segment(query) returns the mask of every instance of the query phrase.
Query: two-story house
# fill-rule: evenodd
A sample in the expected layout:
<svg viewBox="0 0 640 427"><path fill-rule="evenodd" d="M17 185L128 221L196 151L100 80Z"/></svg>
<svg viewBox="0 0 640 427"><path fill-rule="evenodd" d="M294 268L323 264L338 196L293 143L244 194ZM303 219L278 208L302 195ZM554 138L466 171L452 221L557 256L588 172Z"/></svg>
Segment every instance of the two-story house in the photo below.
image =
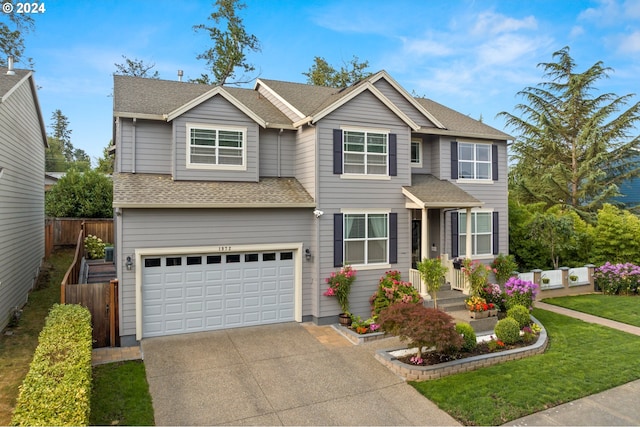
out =
<svg viewBox="0 0 640 427"><path fill-rule="evenodd" d="M117 152L114 179L117 275L120 282L120 326L123 345L147 337L291 321L335 322L340 309L335 299L321 295L326 289L325 277L347 262L358 271L350 299L352 313L369 317L369 300L384 272L397 268L407 280L413 264L419 259L444 254L490 260L499 252L508 252L507 169L508 135L427 99L414 98L383 70L343 90L259 78L252 90L121 76L114 76L114 139Z"/></svg>
<svg viewBox="0 0 640 427"><path fill-rule="evenodd" d="M13 68L13 62L10 58L8 68L0 68L0 331L8 324L16 311L26 303L30 291L36 282L45 253L44 230L45 219L44 210L44 185L45 151L47 144L46 132L37 95L37 89L32 71Z"/></svg>

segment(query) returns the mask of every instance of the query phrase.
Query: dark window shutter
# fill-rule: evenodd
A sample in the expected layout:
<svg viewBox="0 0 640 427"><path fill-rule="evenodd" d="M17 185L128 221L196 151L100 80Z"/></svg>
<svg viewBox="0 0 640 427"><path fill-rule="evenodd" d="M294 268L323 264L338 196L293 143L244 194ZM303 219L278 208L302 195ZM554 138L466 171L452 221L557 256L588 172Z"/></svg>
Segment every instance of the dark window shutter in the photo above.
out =
<svg viewBox="0 0 640 427"><path fill-rule="evenodd" d="M336 213L338 214L334 214L334 267L341 267L343 264L343 214Z"/></svg>
<svg viewBox="0 0 640 427"><path fill-rule="evenodd" d="M397 213L390 213L389 216L389 264L397 264L398 260L398 239L397 226Z"/></svg>
<svg viewBox="0 0 640 427"><path fill-rule="evenodd" d="M343 133L341 129L333 129L333 174L343 174Z"/></svg>
<svg viewBox="0 0 640 427"><path fill-rule="evenodd" d="M451 179L453 179L457 180L458 178L458 145L457 141L451 141Z"/></svg>
<svg viewBox="0 0 640 427"><path fill-rule="evenodd" d="M499 212L494 211L492 220L493 220L492 226L493 230L492 229L493 237L493 254L496 255L500 254L499 250Z"/></svg>
<svg viewBox="0 0 640 427"><path fill-rule="evenodd" d="M389 145L388 149L389 155L389 176L397 176L397 134L389 134Z"/></svg>
<svg viewBox="0 0 640 427"><path fill-rule="evenodd" d="M459 233L458 212L451 212L451 231L452 247L452 251L451 256L454 258L459 256Z"/></svg>
<svg viewBox="0 0 640 427"><path fill-rule="evenodd" d="M498 147L495 143L492 146L492 180L497 182L498 178Z"/></svg>

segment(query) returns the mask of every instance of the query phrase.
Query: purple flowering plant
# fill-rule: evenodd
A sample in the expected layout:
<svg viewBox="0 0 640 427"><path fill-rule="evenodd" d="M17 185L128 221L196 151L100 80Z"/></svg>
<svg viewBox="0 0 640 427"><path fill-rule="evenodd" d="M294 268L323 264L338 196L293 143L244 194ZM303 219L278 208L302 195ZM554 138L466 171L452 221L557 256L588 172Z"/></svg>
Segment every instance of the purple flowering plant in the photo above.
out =
<svg viewBox="0 0 640 427"><path fill-rule="evenodd" d="M612 295L619 294L629 295L638 293L638 289L640 286L640 267L631 263L626 263L612 264L608 262L603 265L595 269L594 276L596 283L603 292L603 293Z"/></svg>
<svg viewBox="0 0 640 427"><path fill-rule="evenodd" d="M512 277L504 284L505 294L505 307L508 309L516 305L523 305L531 310L533 306L533 302L539 290L538 285L530 281L523 280L516 277Z"/></svg>

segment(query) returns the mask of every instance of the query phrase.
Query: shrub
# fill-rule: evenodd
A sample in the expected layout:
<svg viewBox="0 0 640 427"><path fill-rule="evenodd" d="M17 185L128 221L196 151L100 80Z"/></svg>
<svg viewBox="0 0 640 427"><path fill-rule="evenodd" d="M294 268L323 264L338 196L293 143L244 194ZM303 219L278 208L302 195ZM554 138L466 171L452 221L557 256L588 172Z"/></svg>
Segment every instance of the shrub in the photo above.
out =
<svg viewBox="0 0 640 427"><path fill-rule="evenodd" d="M523 328L531 323L530 313L527 307L520 305L515 305L507 311L507 317L510 317L514 319L518 322L520 328Z"/></svg>
<svg viewBox="0 0 640 427"><path fill-rule="evenodd" d="M513 255L509 255L499 254L494 260L491 265L494 274L499 285L503 285L512 275L514 271L518 269L518 266Z"/></svg>
<svg viewBox="0 0 640 427"><path fill-rule="evenodd" d="M356 270L348 265L346 265L337 272L332 272L330 276L325 279L328 286L327 290L322 294L325 296L336 296L339 304L343 313L349 313L349 297L352 285L356 277Z"/></svg>
<svg viewBox="0 0 640 427"><path fill-rule="evenodd" d="M461 335L463 339L462 350L467 351L471 351L476 348L477 344L477 338L474 330L471 325L465 322L461 322L456 324L456 331Z"/></svg>
<svg viewBox="0 0 640 427"><path fill-rule="evenodd" d="M420 304L406 303L395 303L380 312L379 323L384 330L399 337L401 341L406 341L409 347L417 347L418 351L417 357L422 358L422 347L432 348L441 353L451 353L459 350L462 345L462 337L457 333L453 318L446 313L436 309L424 307Z"/></svg>
<svg viewBox="0 0 640 427"><path fill-rule="evenodd" d="M516 305L522 305L530 309L531 309L538 291L538 285L530 281L523 280L516 277L512 277L504 284L505 292L505 306L507 310Z"/></svg>
<svg viewBox="0 0 640 427"><path fill-rule="evenodd" d="M56 305L51 309L39 337L38 342L30 368L20 389L12 420L12 425L88 425L89 421L92 371L91 364L92 344L91 315L87 308L77 305Z"/></svg>
<svg viewBox="0 0 640 427"><path fill-rule="evenodd" d="M514 344L520 340L520 327L518 323L513 317L507 317L499 321L498 321L494 329L494 331L498 340L502 341L506 344Z"/></svg>
<svg viewBox="0 0 640 427"><path fill-rule="evenodd" d="M435 309L437 306L437 293L445 279L448 268L442 264L440 257L436 258L424 258L421 262L417 263L417 269L419 270L422 280L426 283L428 291L433 293Z"/></svg>
<svg viewBox="0 0 640 427"><path fill-rule="evenodd" d="M102 239L90 234L84 238L84 242L85 250L89 259L101 259L105 257L105 250L106 244L102 240Z"/></svg>
<svg viewBox="0 0 640 427"><path fill-rule="evenodd" d="M603 265L595 269L594 276L595 282L600 289L606 294L612 295L619 294L629 295L637 293L640 285L640 267L631 263L617 264L612 264L608 262Z"/></svg>
<svg viewBox="0 0 640 427"><path fill-rule="evenodd" d="M486 285L491 267L482 263L481 261L476 260L472 260L466 257L463 261L462 271L469 281L472 295L479 295L481 289Z"/></svg>
<svg viewBox="0 0 640 427"><path fill-rule="evenodd" d="M372 317L378 316L382 310L397 302L410 303L422 303L423 300L418 291L410 282L401 281L401 274L396 270L389 270L379 280L378 290L374 293L370 299L372 307Z"/></svg>

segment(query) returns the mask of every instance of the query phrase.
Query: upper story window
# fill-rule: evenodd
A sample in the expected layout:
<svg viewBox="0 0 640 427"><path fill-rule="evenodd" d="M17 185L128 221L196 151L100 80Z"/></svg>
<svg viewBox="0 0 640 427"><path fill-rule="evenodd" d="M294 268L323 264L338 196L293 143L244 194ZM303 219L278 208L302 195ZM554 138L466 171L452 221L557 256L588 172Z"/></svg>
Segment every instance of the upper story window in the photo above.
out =
<svg viewBox="0 0 640 427"><path fill-rule="evenodd" d="M388 175L388 134L386 133L367 131L359 131L343 130L343 154L344 158L343 162L344 168L343 173L348 174L375 175Z"/></svg>
<svg viewBox="0 0 640 427"><path fill-rule="evenodd" d="M492 168L492 144L458 142L458 179L491 180L493 175Z"/></svg>
<svg viewBox="0 0 640 427"><path fill-rule="evenodd" d="M216 126L201 124L187 124L187 168L244 170L246 167L246 128L242 128L223 126Z"/></svg>
<svg viewBox="0 0 640 427"><path fill-rule="evenodd" d="M422 166L422 139L411 139L411 166Z"/></svg>

